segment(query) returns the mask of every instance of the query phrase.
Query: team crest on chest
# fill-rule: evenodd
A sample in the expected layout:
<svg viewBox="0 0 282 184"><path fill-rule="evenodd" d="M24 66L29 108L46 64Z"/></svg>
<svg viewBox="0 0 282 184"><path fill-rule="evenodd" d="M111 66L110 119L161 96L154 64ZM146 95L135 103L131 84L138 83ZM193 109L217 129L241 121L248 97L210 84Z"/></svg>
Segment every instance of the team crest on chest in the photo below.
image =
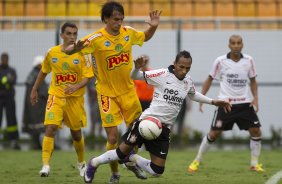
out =
<svg viewBox="0 0 282 184"><path fill-rule="evenodd" d="M115 47L115 51L119 52L122 51L123 47L121 44L117 44Z"/></svg>
<svg viewBox="0 0 282 184"><path fill-rule="evenodd" d="M67 62L64 62L62 65L62 69L64 70L68 70L69 66Z"/></svg>

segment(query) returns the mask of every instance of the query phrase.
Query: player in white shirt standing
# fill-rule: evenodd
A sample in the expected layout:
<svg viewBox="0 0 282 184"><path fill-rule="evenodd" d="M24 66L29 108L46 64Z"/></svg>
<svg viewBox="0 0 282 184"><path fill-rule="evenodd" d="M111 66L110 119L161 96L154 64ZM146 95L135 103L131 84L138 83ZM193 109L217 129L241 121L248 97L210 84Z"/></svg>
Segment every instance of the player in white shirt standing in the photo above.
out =
<svg viewBox="0 0 282 184"><path fill-rule="evenodd" d="M112 161L121 160L125 162L128 161L134 162L145 171L154 176L160 176L164 171L166 158L168 153L170 136L170 127L174 124L184 99L188 95L191 100L223 107L227 111L231 111L231 106L229 102L222 100L213 100L195 91L194 84L190 76L186 75L190 70L192 63L192 59L190 53L186 51L181 51L176 57L174 64L165 69L152 70L143 72L138 70L145 65L148 60L149 59L143 56L138 58L134 61L135 65L131 73L131 77L136 80L146 80L147 83L154 86L154 96L149 108L144 111L140 117L123 136L123 141L116 150L110 150L99 156L91 159L88 164L84 177L85 183L90 183L93 181L95 173L99 165L108 163ZM149 117L162 123L162 133L158 138L150 141L143 139L139 133L138 128L140 121ZM134 148L136 145L141 146L143 143L150 154L151 160L146 159L134 153Z"/></svg>
<svg viewBox="0 0 282 184"><path fill-rule="evenodd" d="M204 83L201 92L205 95L208 91L212 83L213 79L218 79L220 83L219 99L229 101L232 105L231 113L224 113L224 110L220 107L216 110L214 116L209 133L204 137L201 144L196 157L192 163L188 167L188 172L193 172L197 171L204 153L206 153L214 141L221 135L222 131L232 130L234 124L236 123L240 130L248 130L250 135L251 163L251 170L259 172L264 172L262 165L258 163L261 150L261 131L260 129L261 125L256 113L258 110L258 97L256 77L257 75L253 58L251 56L241 53L243 46L243 41L241 36L237 35L232 35L229 39L229 44L230 52L227 54L217 58L214 63L208 77ZM253 97L250 97L249 92L249 81L250 83L250 87ZM203 104L200 104L200 111L203 112L202 107Z"/></svg>

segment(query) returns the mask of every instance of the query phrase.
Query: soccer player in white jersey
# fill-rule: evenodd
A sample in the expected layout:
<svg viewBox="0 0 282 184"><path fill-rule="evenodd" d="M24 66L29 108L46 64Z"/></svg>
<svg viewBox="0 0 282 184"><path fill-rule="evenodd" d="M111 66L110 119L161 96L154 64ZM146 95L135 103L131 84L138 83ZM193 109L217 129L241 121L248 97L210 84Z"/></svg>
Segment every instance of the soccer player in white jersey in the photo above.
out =
<svg viewBox="0 0 282 184"><path fill-rule="evenodd" d="M224 113L223 109L220 107L216 110L214 116L209 133L204 137L201 144L197 155L193 162L187 168L188 172L194 172L198 170L203 154L206 153L214 141L221 135L222 131L227 131L232 129L234 124L236 123L240 130L248 130L250 135L251 163L250 171L265 172L258 160L261 150L261 131L260 129L261 125L256 113L258 110L258 97L256 77L257 75L253 58L251 56L241 53L243 46L243 41L240 35L232 35L229 39L229 44L230 52L217 58L214 63L208 77L204 83L201 92L205 95L208 91L214 79L219 78L220 84L219 99L226 100L232 104L232 108L230 113ZM249 93L249 88L248 84L250 80L250 87L253 98L250 97ZM200 111L203 112L202 107L203 104L200 104Z"/></svg>
<svg viewBox="0 0 282 184"><path fill-rule="evenodd" d="M192 63L192 58L189 52L185 51L181 51L176 57L174 64L166 69L161 69L142 72L138 70L144 66L148 60L146 57L140 57L135 60L135 66L131 73L131 78L139 80L146 80L147 83L154 86L154 96L149 108L144 111L140 117L140 119L134 123L132 127L123 135L123 141L116 150L110 150L99 156L91 159L88 164L84 177L85 183L90 183L93 181L95 173L99 165L108 163L117 160L121 160L125 162L130 161L135 163L145 171L154 176L159 176L164 172L166 159L168 153L170 136L170 127L174 124L184 99L188 95L191 100L223 107L227 111L231 110L231 106L230 103L222 100L213 100L195 91L195 88L192 79L187 74L190 70ZM139 133L138 128L140 121L149 117L157 121L161 122L163 127L161 135L156 139L150 141L143 139ZM134 148L136 145L141 146L143 143L150 154L151 160L146 159L134 153Z"/></svg>

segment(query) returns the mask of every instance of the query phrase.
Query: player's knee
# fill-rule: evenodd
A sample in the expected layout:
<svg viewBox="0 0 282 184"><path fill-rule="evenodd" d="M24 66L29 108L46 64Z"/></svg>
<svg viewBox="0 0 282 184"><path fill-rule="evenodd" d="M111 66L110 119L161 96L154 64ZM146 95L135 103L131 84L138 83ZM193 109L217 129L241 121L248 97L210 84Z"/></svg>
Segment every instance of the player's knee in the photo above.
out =
<svg viewBox="0 0 282 184"><path fill-rule="evenodd" d="M120 160L124 160L125 159L127 155L122 152L119 147L116 149L117 156L118 156Z"/></svg>
<svg viewBox="0 0 282 184"><path fill-rule="evenodd" d="M165 167L162 167L155 164L151 162L150 166L151 168L154 172L152 175L156 177L158 177L162 175L164 173Z"/></svg>

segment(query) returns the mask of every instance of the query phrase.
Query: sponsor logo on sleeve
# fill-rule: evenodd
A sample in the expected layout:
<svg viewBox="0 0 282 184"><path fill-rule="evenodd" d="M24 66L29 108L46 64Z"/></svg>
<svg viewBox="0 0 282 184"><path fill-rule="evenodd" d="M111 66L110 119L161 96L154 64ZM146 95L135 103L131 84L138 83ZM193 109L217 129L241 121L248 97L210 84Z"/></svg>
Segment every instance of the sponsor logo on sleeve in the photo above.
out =
<svg viewBox="0 0 282 184"><path fill-rule="evenodd" d="M152 78L157 77L165 73L165 71L161 71L161 72L150 74L145 74L145 77L148 78Z"/></svg>

